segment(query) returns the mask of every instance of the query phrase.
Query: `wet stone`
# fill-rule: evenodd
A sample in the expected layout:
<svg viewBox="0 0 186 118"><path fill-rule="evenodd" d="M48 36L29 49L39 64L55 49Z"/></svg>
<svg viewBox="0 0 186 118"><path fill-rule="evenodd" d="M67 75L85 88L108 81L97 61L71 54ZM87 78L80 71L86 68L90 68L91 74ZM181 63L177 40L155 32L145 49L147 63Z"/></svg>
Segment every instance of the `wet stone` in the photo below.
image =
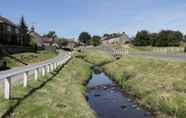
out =
<svg viewBox="0 0 186 118"><path fill-rule="evenodd" d="M133 103L132 108L137 108L137 106L138 105L134 104Z"/></svg>
<svg viewBox="0 0 186 118"><path fill-rule="evenodd" d="M93 95L96 97L100 97L102 95L98 94Z"/></svg>
<svg viewBox="0 0 186 118"><path fill-rule="evenodd" d="M120 109L127 110L127 106L125 105L123 105L119 107L122 108Z"/></svg>
<svg viewBox="0 0 186 118"><path fill-rule="evenodd" d="M146 112L145 111L144 116L151 116L151 113L150 112Z"/></svg>
<svg viewBox="0 0 186 118"><path fill-rule="evenodd" d="M141 109L138 107L135 109L139 111Z"/></svg>
<svg viewBox="0 0 186 118"><path fill-rule="evenodd" d="M128 99L128 102L132 102L132 100L130 99Z"/></svg>

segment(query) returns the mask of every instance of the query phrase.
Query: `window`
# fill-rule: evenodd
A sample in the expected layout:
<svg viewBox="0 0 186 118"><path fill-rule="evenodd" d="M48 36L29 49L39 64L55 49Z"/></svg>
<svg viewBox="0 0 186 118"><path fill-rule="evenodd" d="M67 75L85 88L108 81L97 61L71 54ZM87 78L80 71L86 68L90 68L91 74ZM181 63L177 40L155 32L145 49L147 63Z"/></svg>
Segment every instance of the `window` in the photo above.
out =
<svg viewBox="0 0 186 118"><path fill-rule="evenodd" d="M7 31L10 32L11 32L11 26L8 25L7 27Z"/></svg>

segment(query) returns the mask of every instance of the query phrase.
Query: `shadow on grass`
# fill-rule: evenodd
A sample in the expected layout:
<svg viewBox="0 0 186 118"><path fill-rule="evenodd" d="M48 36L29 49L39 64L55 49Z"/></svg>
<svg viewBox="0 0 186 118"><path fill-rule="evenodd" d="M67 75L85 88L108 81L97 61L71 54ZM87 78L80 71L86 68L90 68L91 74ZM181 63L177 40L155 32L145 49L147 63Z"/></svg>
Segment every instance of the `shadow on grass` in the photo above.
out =
<svg viewBox="0 0 186 118"><path fill-rule="evenodd" d="M53 80L54 77L57 76L64 66L63 64L62 66L55 71L56 72L51 72L52 76L48 78L48 79L44 81L38 86L31 89L27 94L22 97L13 97L9 100L12 101L16 100L16 103L7 110L1 117L2 118L10 118L12 113L13 113L18 106L26 99L29 97L38 90L42 88L49 82L52 80Z"/></svg>
<svg viewBox="0 0 186 118"><path fill-rule="evenodd" d="M15 57L8 54L7 55L8 57L15 60L16 61L24 65L28 65L28 64L19 59L18 59Z"/></svg>

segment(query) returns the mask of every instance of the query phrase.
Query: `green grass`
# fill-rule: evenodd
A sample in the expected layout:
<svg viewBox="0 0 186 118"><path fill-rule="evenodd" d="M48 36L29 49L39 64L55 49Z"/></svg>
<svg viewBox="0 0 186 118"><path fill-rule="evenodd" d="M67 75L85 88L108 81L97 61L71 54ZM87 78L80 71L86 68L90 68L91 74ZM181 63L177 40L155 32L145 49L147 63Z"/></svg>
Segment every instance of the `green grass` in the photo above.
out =
<svg viewBox="0 0 186 118"><path fill-rule="evenodd" d="M33 93L33 94L26 98L17 106L12 114L12 117L17 118L95 118L95 114L91 109L86 101L84 96L85 88L82 84L90 77L91 73L90 65L85 62L82 60L75 58L74 58L66 65L65 65L63 69L44 86ZM16 85L13 90L14 96L22 96L22 97L29 91L33 88L38 86L43 83L43 81L48 79L48 78L52 76L51 74L46 77L42 78L40 78L40 81L36 81L32 80L29 81L29 87L27 88L22 88L21 84L20 86ZM9 101L2 99L2 95L1 97L0 108L0 117L10 106L14 106L16 102L16 100L12 101L14 100Z"/></svg>
<svg viewBox="0 0 186 118"><path fill-rule="evenodd" d="M124 89L126 91L132 96L134 96L138 103L142 106L149 110L154 112L157 118L176 118L185 118L186 114L186 78L185 74L186 70L186 63L184 62L169 61L152 59L148 59L140 57L126 57L112 63L108 64L104 66L105 71L110 75L110 77L117 81Z"/></svg>
<svg viewBox="0 0 186 118"><path fill-rule="evenodd" d="M93 64L100 65L104 65L102 64L108 63L114 61L114 58L108 53L104 51L102 51L95 49L86 49L88 50L82 53L76 53L76 56L80 57Z"/></svg>
<svg viewBox="0 0 186 118"><path fill-rule="evenodd" d="M46 51L39 51L36 53L28 52L16 54L13 54L12 56L21 61L21 62L18 61L9 57L4 57L4 60L8 61L7 62L8 67L12 68L15 67L20 66L24 66L23 62L24 63L29 64L31 64L43 61L54 57L58 55L57 54L52 52ZM22 61L23 63L21 63Z"/></svg>

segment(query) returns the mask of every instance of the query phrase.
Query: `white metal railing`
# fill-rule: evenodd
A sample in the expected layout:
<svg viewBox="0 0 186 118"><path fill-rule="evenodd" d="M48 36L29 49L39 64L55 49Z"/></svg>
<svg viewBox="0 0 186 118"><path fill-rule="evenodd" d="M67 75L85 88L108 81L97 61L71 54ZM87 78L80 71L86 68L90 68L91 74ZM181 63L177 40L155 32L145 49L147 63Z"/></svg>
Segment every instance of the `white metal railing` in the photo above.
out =
<svg viewBox="0 0 186 118"><path fill-rule="evenodd" d="M59 66L67 62L71 57L71 53L68 53L68 55L60 55L57 57L53 59L43 62L39 64L35 64L26 66L13 69L5 71L0 72L0 80L3 80L4 82L4 98L6 99L10 99L11 97L11 87L12 89L11 84L12 84L11 80L12 80L14 76L21 75L22 73L23 77L23 87L27 87L28 82L28 78L29 72L33 72L34 76L34 80L38 80L40 70L39 72L40 69L41 71L41 75L44 76L45 76L47 72L48 73L53 71Z"/></svg>

